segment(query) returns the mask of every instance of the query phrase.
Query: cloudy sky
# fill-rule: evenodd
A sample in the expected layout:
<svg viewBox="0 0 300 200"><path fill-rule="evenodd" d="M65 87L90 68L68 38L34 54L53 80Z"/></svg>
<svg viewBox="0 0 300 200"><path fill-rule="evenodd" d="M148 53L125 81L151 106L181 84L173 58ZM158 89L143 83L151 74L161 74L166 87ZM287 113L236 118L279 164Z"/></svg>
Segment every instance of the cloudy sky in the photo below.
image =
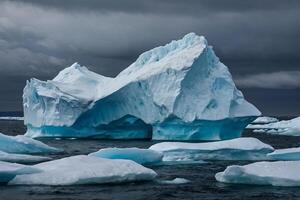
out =
<svg viewBox="0 0 300 200"><path fill-rule="evenodd" d="M50 79L62 69L76 62L86 66L92 70L107 76L114 76L135 60L140 53L153 47L167 43L171 40L180 38L187 33L194 32L200 35L204 35L219 57L229 68L237 85L244 93L247 99L256 105L265 115L300 115L300 49L300 0L253 0L249 1L233 0L220 1L216 0L126 0L118 1L104 0L42 0L0 0L0 111L17 111L22 110L22 90L27 79L34 77L45 80Z"/></svg>

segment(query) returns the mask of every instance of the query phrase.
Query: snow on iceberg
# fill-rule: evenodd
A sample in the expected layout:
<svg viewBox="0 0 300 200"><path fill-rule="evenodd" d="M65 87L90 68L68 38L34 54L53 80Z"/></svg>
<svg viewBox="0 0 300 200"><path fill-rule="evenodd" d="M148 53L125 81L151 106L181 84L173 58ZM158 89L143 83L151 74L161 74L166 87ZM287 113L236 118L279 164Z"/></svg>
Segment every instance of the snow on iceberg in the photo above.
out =
<svg viewBox="0 0 300 200"><path fill-rule="evenodd" d="M300 147L296 147L298 148L292 148L280 149L276 150L273 152L268 154L267 156L272 159L275 160L300 160Z"/></svg>
<svg viewBox="0 0 300 200"><path fill-rule="evenodd" d="M19 175L9 182L10 185L68 185L91 184L116 183L152 180L158 175L152 170L144 167L130 160L116 160L99 158L92 156L79 155L42 163L32 166L35 168L41 170L41 172L33 174Z"/></svg>
<svg viewBox="0 0 300 200"><path fill-rule="evenodd" d="M149 148L156 151L162 152L164 156L162 161L188 161L211 160L263 160L268 159L267 154L274 151L273 147L269 145L262 142L255 138L239 138L235 139L215 142L199 143L194 143L172 142L164 142L153 145Z"/></svg>
<svg viewBox="0 0 300 200"><path fill-rule="evenodd" d="M0 151L3 151L8 153L27 154L32 154L53 153L57 153L62 151L60 150L49 146L39 141L26 137L22 135L14 136L8 136L1 133L0 134Z"/></svg>
<svg viewBox="0 0 300 200"><path fill-rule="evenodd" d="M0 161L10 162L17 163L24 163L22 164L35 163L42 162L51 160L51 158L49 157L36 156L21 154L5 153L7 152L0 151Z"/></svg>
<svg viewBox="0 0 300 200"><path fill-rule="evenodd" d="M0 161L0 183L6 183L13 179L16 175L25 174L36 173L40 171L36 169L29 166L13 163L11 163Z"/></svg>
<svg viewBox="0 0 300 200"><path fill-rule="evenodd" d="M255 129L254 132L261 132L277 135L283 135L296 136L300 136L300 117L295 118L290 120L283 120L278 122L266 124L249 125L248 128L253 129Z"/></svg>
<svg viewBox="0 0 300 200"><path fill-rule="evenodd" d="M158 47L141 54L136 61L114 78L105 77L92 72L76 63L60 72L53 80L43 81L32 79L26 83L23 96L24 116L28 131L26 135L32 137L87 137L124 139L135 138L146 138L170 140L212 140L229 139L239 137L244 128L261 114L256 107L246 101L243 96L242 92L237 89L227 68L214 53L212 47L208 45L206 39L191 32L178 41L173 41L167 45Z"/></svg>
<svg viewBox="0 0 300 200"><path fill-rule="evenodd" d="M226 168L225 171L217 173L215 176L216 180L220 182L239 184L251 184L262 185L285 186L300 186L300 175L299 171L300 167L300 161L277 161L275 162L258 162L243 166L233 165Z"/></svg>
<svg viewBox="0 0 300 200"><path fill-rule="evenodd" d="M102 158L115 159L126 159L134 161L140 164L147 165L156 164L161 162L162 160L163 155L159 152L152 150L148 149L132 148L105 148L93 153L89 154L89 156L94 156Z"/></svg>

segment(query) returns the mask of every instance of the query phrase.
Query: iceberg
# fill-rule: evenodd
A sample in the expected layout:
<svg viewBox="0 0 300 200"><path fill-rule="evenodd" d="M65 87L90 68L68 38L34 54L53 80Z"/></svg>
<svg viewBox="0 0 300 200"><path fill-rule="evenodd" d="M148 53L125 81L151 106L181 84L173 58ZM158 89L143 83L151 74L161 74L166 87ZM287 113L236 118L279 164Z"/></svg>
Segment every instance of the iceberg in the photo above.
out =
<svg viewBox="0 0 300 200"><path fill-rule="evenodd" d="M99 158L92 156L78 155L80 156L75 156L64 158L35 165L33 167L41 171L40 173L18 175L7 184L12 185L71 185L94 184L117 183L140 181L147 181L152 180L158 175L153 170L144 167L130 160L116 160Z"/></svg>
<svg viewBox="0 0 300 200"><path fill-rule="evenodd" d="M15 176L23 174L27 174L36 173L40 171L36 169L29 166L13 163L11 163L0 161L0 184L2 183L6 183L13 179Z"/></svg>
<svg viewBox="0 0 300 200"><path fill-rule="evenodd" d="M126 159L134 161L137 163L144 165L148 165L160 163L162 160L163 155L159 152L152 150L148 149L132 148L105 148L93 153L89 154L89 156L94 156L102 158L113 159Z"/></svg>
<svg viewBox="0 0 300 200"><path fill-rule="evenodd" d="M17 163L27 164L30 163L35 163L47 161L51 160L51 158L49 157L36 156L21 154L16 154L8 153L1 151L0 152L0 161L10 162Z"/></svg>
<svg viewBox="0 0 300 200"><path fill-rule="evenodd" d="M60 150L49 146L39 141L26 137L22 135L14 136L8 136L1 133L0 134L0 151L3 151L7 153L26 154L34 154L53 153L57 153L62 151Z"/></svg>
<svg viewBox="0 0 300 200"><path fill-rule="evenodd" d="M152 145L149 149L155 150L164 154L163 161L189 161L212 160L264 160L268 159L267 154L274 151L273 147L267 144L266 144L255 138L238 138L234 139L222 141L201 143L195 143L173 142L165 142L159 143Z"/></svg>
<svg viewBox="0 0 300 200"><path fill-rule="evenodd" d="M298 148L292 148L280 149L276 150L273 152L268 154L267 156L272 159L275 160L300 160L300 147L296 147Z"/></svg>
<svg viewBox="0 0 300 200"><path fill-rule="evenodd" d="M270 134L279 135L296 136L300 136L300 117L295 118L290 120L283 120L278 122L266 124L262 124L250 125L247 127L250 129L254 129L254 132L266 133Z"/></svg>
<svg viewBox="0 0 300 200"><path fill-rule="evenodd" d="M189 33L181 39L145 52L133 63L114 78L106 77L92 72L76 63L60 72L53 80L44 81L33 79L27 81L23 94L24 122L27 127L27 137L84 137L122 139L138 139L151 138L155 140L221 140L239 137L244 128L261 114L257 108L245 100L241 91L236 88L228 68L221 62L203 36L199 36L193 33Z"/></svg>
<svg viewBox="0 0 300 200"><path fill-rule="evenodd" d="M233 165L226 168L225 171L217 173L215 177L217 181L226 183L243 184L267 185L278 186L300 186L300 175L299 171L300 165L300 161L278 161L274 162L258 162L243 166Z"/></svg>

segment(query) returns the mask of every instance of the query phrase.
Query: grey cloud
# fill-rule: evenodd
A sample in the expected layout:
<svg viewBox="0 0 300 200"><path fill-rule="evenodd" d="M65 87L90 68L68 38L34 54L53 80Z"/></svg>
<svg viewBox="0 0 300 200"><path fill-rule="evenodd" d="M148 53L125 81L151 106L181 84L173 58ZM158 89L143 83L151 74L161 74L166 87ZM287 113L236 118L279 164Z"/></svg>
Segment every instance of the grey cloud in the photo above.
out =
<svg viewBox="0 0 300 200"><path fill-rule="evenodd" d="M299 71L300 53L298 49L300 42L300 12L300 2L296 0L253 0L249 1L233 0L222 1L218 0L124 0L120 1L102 0L4 0L0 2L0 81L7 84L4 88L0 83L0 94L10 94L0 99L0 109L21 109L21 92L27 78L34 77L45 80L51 78L63 68L77 62L88 67L95 72L109 76L113 76L133 62L140 53L157 46L163 45L173 39L177 39L189 32L195 32L206 37L220 58L230 69L234 77L248 77L252 74L269 73L276 71ZM247 86L246 90L253 90Z"/></svg>
<svg viewBox="0 0 300 200"><path fill-rule="evenodd" d="M114 75L127 66L117 64L126 64L134 61L137 56L144 51L181 37L185 34L192 31L207 37L210 44L214 45L217 54L223 60L258 60L299 59L300 52L295 49L300 45L300 40L297 35L300 31L299 21L300 15L297 9L298 4L292 1L288 4L277 1L271 4L257 2L253 3L233 1L222 3L210 3L210 1L192 1L188 3L181 1L140 1L132 3L125 1L121 4L113 3L114 1L57 1L6 1L0 4L0 33L1 38L15 47L25 49L32 53L31 62L35 63L36 68L46 68L53 73L64 66L76 61L95 68L97 72L107 75ZM79 12L73 12L75 8L82 8L87 7L108 11L106 12L93 12L83 9ZM61 60L56 68L51 60ZM33 63L27 63L28 70L31 70ZM179 15L180 9L188 15ZM15 56L21 59L23 58L16 52ZM167 15L173 10L174 15ZM144 9L148 12L137 12ZM10 51L12 57L14 51ZM245 12L246 7L250 9ZM159 14L157 10L162 10ZM118 62L113 62L114 58ZM6 66L10 65L7 61Z"/></svg>
<svg viewBox="0 0 300 200"><path fill-rule="evenodd" d="M300 88L300 71L278 71L280 72L264 73L246 76L244 77L239 77L234 81L236 82L238 86L246 88L258 88L279 89L291 89Z"/></svg>
<svg viewBox="0 0 300 200"><path fill-rule="evenodd" d="M42 0L11 0L15 2L19 2L41 6L48 8L51 8L63 10L72 10L78 12L94 11L101 12L124 12L143 13L168 14L202 16L211 13L210 11L239 12L243 11L262 10L266 11L277 10L296 9L300 7L298 0L275 1L273 0L253 0L249 1L231 0L222 1L216 0L189 0L185 1L179 0L124 0L120 1L102 0L91 0L87 1L79 0L54 0L48 1Z"/></svg>

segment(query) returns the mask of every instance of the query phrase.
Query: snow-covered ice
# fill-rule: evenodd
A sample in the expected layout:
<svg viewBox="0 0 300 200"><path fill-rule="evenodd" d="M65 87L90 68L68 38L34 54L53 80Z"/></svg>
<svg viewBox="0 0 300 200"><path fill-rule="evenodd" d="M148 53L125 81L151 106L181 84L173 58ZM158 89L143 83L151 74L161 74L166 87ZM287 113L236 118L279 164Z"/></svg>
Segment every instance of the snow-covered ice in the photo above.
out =
<svg viewBox="0 0 300 200"><path fill-rule="evenodd" d="M100 149L99 151L89 154L89 156L94 156L103 158L114 159L125 159L132 160L140 164L147 165L156 164L161 162L163 157L162 153L152 150L148 149L132 148L106 148L104 149Z"/></svg>
<svg viewBox="0 0 300 200"><path fill-rule="evenodd" d="M258 117L257 119L252 122L252 124L265 124L277 122L279 121L277 118L273 117L261 116L263 117Z"/></svg>
<svg viewBox="0 0 300 200"><path fill-rule="evenodd" d="M17 163L21 163L25 164L30 163L35 163L47 161L51 160L51 158L49 157L37 156L21 154L5 153L7 152L0 151L0 161L10 162Z"/></svg>
<svg viewBox="0 0 300 200"><path fill-rule="evenodd" d="M188 161L211 160L261 160L268 159L267 154L274 151L273 147L267 144L266 144L255 138L238 138L236 139L215 142L199 143L194 143L172 142L164 142L152 145L150 149L162 152L164 156L162 161Z"/></svg>
<svg viewBox="0 0 300 200"><path fill-rule="evenodd" d="M298 136L300 136L300 117L295 118L290 120L283 120L278 122L266 124L264 124L248 125L248 128L253 129L255 129L254 132L261 132L278 135Z"/></svg>
<svg viewBox="0 0 300 200"><path fill-rule="evenodd" d="M0 183L6 183L13 179L16 175L25 174L35 173L39 172L39 170L31 167L29 166L13 163L6 162L0 161Z"/></svg>
<svg viewBox="0 0 300 200"><path fill-rule="evenodd" d="M239 184L251 184L262 185L285 186L300 186L300 175L299 171L300 167L300 161L278 161L274 162L258 162L247 165L241 166L235 165L229 166L222 172L217 173L215 176L217 181L221 182Z"/></svg>
<svg viewBox="0 0 300 200"><path fill-rule="evenodd" d="M26 135L32 137L86 137L126 139L131 138L145 138L173 140L218 140L239 137L243 129L252 121L261 114L257 108L245 100L241 91L236 88L228 68L221 62L203 36L190 33L181 39L148 51L140 55L136 61L114 78L105 77L92 72L76 63L60 72L53 80L43 81L32 79L26 83L23 96L24 118L28 130Z"/></svg>
<svg viewBox="0 0 300 200"><path fill-rule="evenodd" d="M8 153L27 154L32 154L53 153L57 153L61 151L61 150L49 146L39 141L26 137L22 135L14 136L8 136L1 133L0 134L0 151L3 151Z"/></svg>
<svg viewBox="0 0 300 200"><path fill-rule="evenodd" d="M9 182L10 185L68 185L91 184L117 183L152 180L158 175L153 170L144 167L130 160L105 159L92 156L79 155L42 163L32 166L35 168L41 170L41 172L33 174L19 175Z"/></svg>
<svg viewBox="0 0 300 200"><path fill-rule="evenodd" d="M292 148L280 149L276 150L273 152L268 154L268 157L275 160L300 160L300 147L296 147L298 148Z"/></svg>

